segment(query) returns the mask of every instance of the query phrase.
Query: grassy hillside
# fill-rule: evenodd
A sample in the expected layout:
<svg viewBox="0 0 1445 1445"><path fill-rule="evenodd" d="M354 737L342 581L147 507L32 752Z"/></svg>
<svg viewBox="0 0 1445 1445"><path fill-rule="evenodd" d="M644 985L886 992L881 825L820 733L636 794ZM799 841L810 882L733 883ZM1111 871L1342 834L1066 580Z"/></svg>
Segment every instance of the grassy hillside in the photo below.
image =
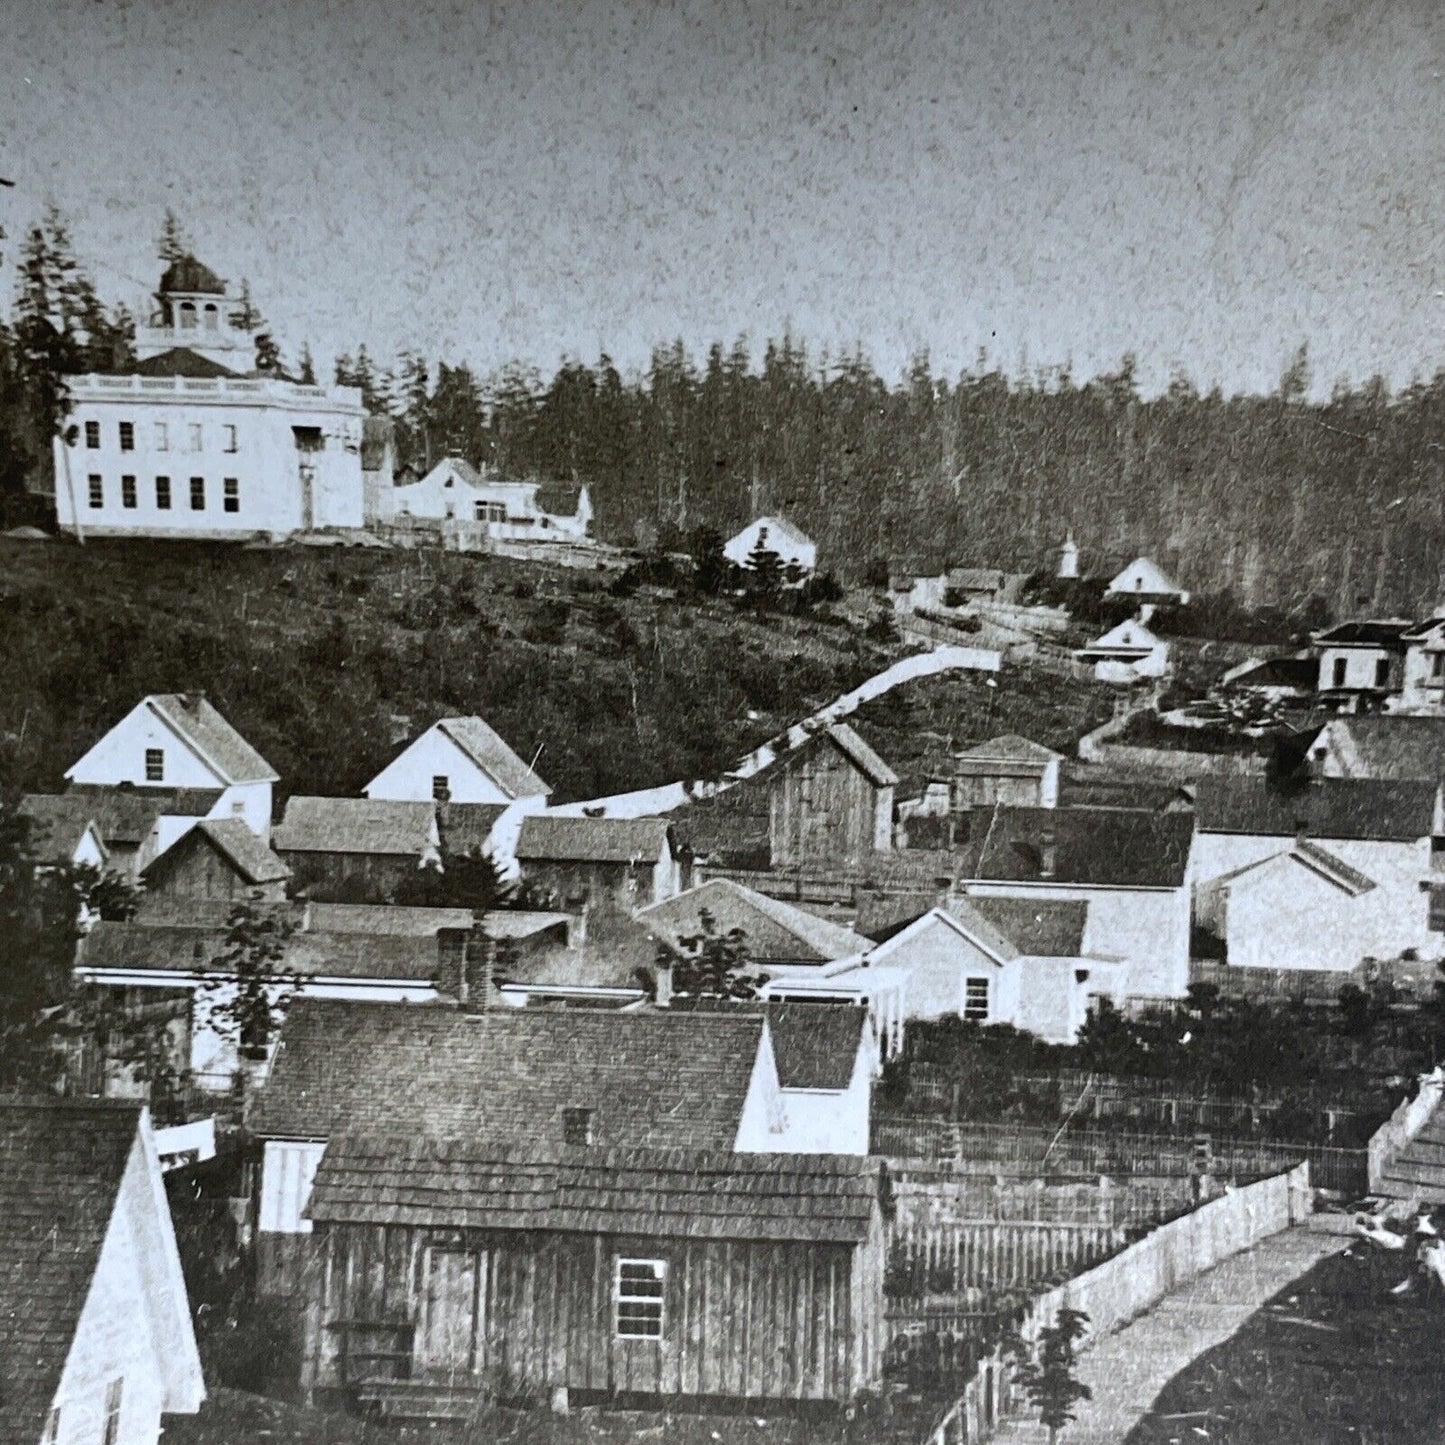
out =
<svg viewBox="0 0 1445 1445"><path fill-rule="evenodd" d="M719 772L749 748L894 660L899 651L867 640L855 623L752 613L648 591L624 599L608 595L604 576L491 557L300 548L269 552L197 544L25 543L0 539L0 783L32 789L58 789L64 768L147 691L204 691L282 774L284 791L354 792L411 736L440 715L477 712L489 720L554 785L558 802ZM929 772L943 745L1014 727L1062 745L1106 713L1100 690L1049 681L1029 685L1006 674L997 691L968 676L929 681L868 709L865 731L910 783Z"/></svg>

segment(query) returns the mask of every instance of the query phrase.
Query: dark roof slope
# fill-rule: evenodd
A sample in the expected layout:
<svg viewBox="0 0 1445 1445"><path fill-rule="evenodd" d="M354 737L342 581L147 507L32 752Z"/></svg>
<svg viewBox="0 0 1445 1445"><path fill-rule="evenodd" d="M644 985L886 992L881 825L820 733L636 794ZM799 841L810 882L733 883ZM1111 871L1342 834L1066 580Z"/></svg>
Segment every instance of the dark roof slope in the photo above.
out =
<svg viewBox="0 0 1445 1445"><path fill-rule="evenodd" d="M180 256L169 264L162 276L159 289L161 293L180 293L225 295L225 285L218 275L192 255L188 253Z"/></svg>
<svg viewBox="0 0 1445 1445"><path fill-rule="evenodd" d="M829 724L822 733L848 757L875 786L882 788L896 786L899 780L897 775L888 765L862 738L855 730L845 723Z"/></svg>
<svg viewBox="0 0 1445 1445"><path fill-rule="evenodd" d="M507 804L489 804L447 802L438 804L437 813L442 850L453 857L486 851L493 827L507 808Z"/></svg>
<svg viewBox="0 0 1445 1445"><path fill-rule="evenodd" d="M524 861L573 861L650 864L658 860L669 837L668 819L656 817L628 818L596 818L553 815L532 815L524 818L515 850L516 859Z"/></svg>
<svg viewBox="0 0 1445 1445"><path fill-rule="evenodd" d="M432 802L313 796L292 796L288 801L281 821L273 831L272 846L279 852L315 852L420 857L432 846L432 828L437 812Z"/></svg>
<svg viewBox="0 0 1445 1445"><path fill-rule="evenodd" d="M1246 670L1236 673L1222 684L1224 690L1244 690L1252 688L1289 688L1301 691L1313 690L1319 676L1319 662L1311 657L1280 656L1261 660Z"/></svg>
<svg viewBox="0 0 1445 1445"><path fill-rule="evenodd" d="M584 486L577 484L548 481L539 486L535 498L538 509L549 516L575 517L578 511Z"/></svg>
<svg viewBox="0 0 1445 1445"><path fill-rule="evenodd" d="M177 848L197 846L202 841L216 850L247 883L254 885L283 881L291 876L291 870L245 822L238 818L202 819L170 849L161 854L148 865L143 874L163 871L175 861L172 856Z"/></svg>
<svg viewBox="0 0 1445 1445"><path fill-rule="evenodd" d="M1346 733L1352 754L1341 759L1358 777L1399 781L1433 781L1445 779L1445 717L1380 715L1339 718L1330 723L1327 730Z"/></svg>
<svg viewBox="0 0 1445 1445"><path fill-rule="evenodd" d="M1081 953L1089 905L1084 901L1013 898L970 897L967 902L1015 946L1021 956L1077 958Z"/></svg>
<svg viewBox="0 0 1445 1445"><path fill-rule="evenodd" d="M223 789L187 789L139 787L118 787L70 783L64 796L83 799L106 844L138 845L146 839L161 815L203 818L223 796Z"/></svg>
<svg viewBox="0 0 1445 1445"><path fill-rule="evenodd" d="M66 794L29 794L21 798L17 812L32 823L31 844L37 858L42 861L57 863L68 862L73 856L88 828L93 824L100 833L95 809L90 806L85 798Z"/></svg>
<svg viewBox="0 0 1445 1445"><path fill-rule="evenodd" d="M318 1222L379 1222L449 1228L558 1231L653 1237L859 1243L866 1239L880 1203L882 1160L864 1157L752 1154L668 1150L502 1147L476 1140L427 1143L411 1137L383 1139L345 1137L330 1143L313 1184L309 1215Z"/></svg>
<svg viewBox="0 0 1445 1445"><path fill-rule="evenodd" d="M128 374L146 377L180 377L194 379L211 379L237 377L240 373L187 347L175 347L131 364L127 369Z"/></svg>
<svg viewBox="0 0 1445 1445"><path fill-rule="evenodd" d="M378 1004L302 999L291 1008L257 1113L256 1128L268 1136L327 1138L345 1130L512 1143L561 1143L563 1111L571 1106L596 1109L595 1136L601 1146L732 1148L764 1025L761 1013L706 1015L680 1011L633 1013L504 1009L470 1015L447 1006Z"/></svg>
<svg viewBox="0 0 1445 1445"><path fill-rule="evenodd" d="M1301 787L1282 790L1268 786L1262 779L1241 777L1202 779L1196 793L1196 814L1200 831L1290 837L1301 834L1326 839L1414 841L1432 833L1437 785L1425 782L1396 782L1362 779L1316 779Z"/></svg>
<svg viewBox="0 0 1445 1445"><path fill-rule="evenodd" d="M1377 646L1396 651L1404 652L1403 636L1414 626L1408 619L1364 619L1345 622L1314 634L1316 643L1323 646Z"/></svg>
<svg viewBox="0 0 1445 1445"><path fill-rule="evenodd" d="M513 798L529 797L550 794L551 789L480 716L442 718L436 726Z"/></svg>
<svg viewBox="0 0 1445 1445"><path fill-rule="evenodd" d="M19 1099L0 1097L0 1445L35 1445L40 1439L99 1257L138 1126L139 1108L131 1105L63 1103L52 1099Z"/></svg>
<svg viewBox="0 0 1445 1445"><path fill-rule="evenodd" d="M1193 833L1193 815L1096 808L997 807L976 809L966 815L970 836L955 853L960 882L972 879L998 881L1041 881L1098 886L1176 888L1184 884ZM1053 868L1046 874L1046 855L1052 850Z"/></svg>
<svg viewBox="0 0 1445 1445"><path fill-rule="evenodd" d="M202 694L156 694L147 699L173 726L190 740L222 773L228 784L278 781L279 775Z"/></svg>
<svg viewBox="0 0 1445 1445"><path fill-rule="evenodd" d="M766 1012L780 1085L783 1089L843 1091L851 1083L866 1018L865 1010L850 1004L802 1004L772 1004Z"/></svg>

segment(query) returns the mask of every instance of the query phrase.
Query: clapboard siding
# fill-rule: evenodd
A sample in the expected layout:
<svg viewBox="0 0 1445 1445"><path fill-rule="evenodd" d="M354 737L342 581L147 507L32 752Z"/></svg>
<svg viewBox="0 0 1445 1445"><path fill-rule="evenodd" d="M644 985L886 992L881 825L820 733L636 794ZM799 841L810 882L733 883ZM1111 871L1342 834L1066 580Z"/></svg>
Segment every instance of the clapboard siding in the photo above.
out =
<svg viewBox="0 0 1445 1445"><path fill-rule="evenodd" d="M881 847L888 847L886 833L892 810L893 789L876 787L827 737L820 738L787 763L773 782L770 794L771 855L773 867L828 863L862 865Z"/></svg>
<svg viewBox="0 0 1445 1445"><path fill-rule="evenodd" d="M308 1316L308 1383L323 1390L358 1384L365 1379L416 1379L424 1376L414 1342L421 1337L428 1245L475 1250L485 1261L475 1383L478 1390L498 1383L589 1392L724 1397L743 1399L845 1400L880 1379L884 1346L882 1221L877 1218L865 1244L759 1242L530 1232L460 1232L377 1224L317 1225L321 1259L319 1300ZM614 1260L618 1257L667 1261L662 1340L617 1339L613 1327ZM383 1342L388 1330L405 1345L389 1347Z"/></svg>

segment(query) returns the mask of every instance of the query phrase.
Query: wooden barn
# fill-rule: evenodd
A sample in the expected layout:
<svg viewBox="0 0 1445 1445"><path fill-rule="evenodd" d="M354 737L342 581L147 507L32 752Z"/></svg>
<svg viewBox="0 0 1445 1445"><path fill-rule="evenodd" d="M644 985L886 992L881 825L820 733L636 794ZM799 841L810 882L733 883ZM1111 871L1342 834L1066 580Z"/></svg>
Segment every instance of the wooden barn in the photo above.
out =
<svg viewBox="0 0 1445 1445"><path fill-rule="evenodd" d="M234 818L201 820L143 870L141 876L148 896L284 902L291 869L242 819Z"/></svg>
<svg viewBox="0 0 1445 1445"><path fill-rule="evenodd" d="M675 895L681 887L680 867L674 851L672 832L668 819L658 817L622 818L533 815L523 819L514 852L524 878L556 907L575 914L596 909L630 914L634 909Z"/></svg>
<svg viewBox="0 0 1445 1445"><path fill-rule="evenodd" d="M894 794L898 777L850 726L833 723L800 743L782 758L773 771L770 795L770 847L773 868L820 864L861 866L878 853L891 849Z"/></svg>
<svg viewBox="0 0 1445 1445"><path fill-rule="evenodd" d="M332 1142L316 1176L310 1209L320 1259L307 1316L306 1383L311 1391L377 1408L391 1418L463 1418L481 1394L538 1400L605 1398L641 1404L667 1396L695 1402L844 1402L880 1383L885 1342L883 1173L881 1160L857 1157L497 1146L349 1137Z"/></svg>
<svg viewBox="0 0 1445 1445"><path fill-rule="evenodd" d="M314 901L346 903L390 903L414 881L419 869L441 865L440 834L436 806L433 802L293 796L273 833L272 846L293 871L297 887Z"/></svg>

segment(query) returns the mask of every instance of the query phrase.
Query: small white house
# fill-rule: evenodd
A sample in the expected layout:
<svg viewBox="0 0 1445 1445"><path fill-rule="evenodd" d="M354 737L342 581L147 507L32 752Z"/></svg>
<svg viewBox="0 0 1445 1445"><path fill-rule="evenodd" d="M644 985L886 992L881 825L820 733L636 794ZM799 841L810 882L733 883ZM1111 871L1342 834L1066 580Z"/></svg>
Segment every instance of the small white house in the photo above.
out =
<svg viewBox="0 0 1445 1445"><path fill-rule="evenodd" d="M1312 641L1319 661L1318 692L1331 695L1334 700L1354 707L1380 705L1389 695L1400 692L1407 648L1406 635L1413 630L1409 619L1389 618L1348 621L1313 634Z"/></svg>
<svg viewBox="0 0 1445 1445"><path fill-rule="evenodd" d="M766 516L752 521L724 544L724 555L737 566L746 568L750 556L759 546L777 555L785 567L794 564L807 573L815 572L817 563L817 544L794 525L782 517Z"/></svg>
<svg viewBox="0 0 1445 1445"><path fill-rule="evenodd" d="M587 487L545 486L537 482L501 480L484 475L463 458L455 456L442 459L420 480L395 488L395 511L398 516L446 523L469 524L482 528L487 536L496 540L583 543L588 542L593 512Z"/></svg>
<svg viewBox="0 0 1445 1445"><path fill-rule="evenodd" d="M1130 684L1145 678L1158 678L1167 674L1169 667L1169 644L1154 634L1140 620L1132 618L1124 621L1075 654L1081 661L1092 664L1097 681L1119 684Z"/></svg>
<svg viewBox="0 0 1445 1445"><path fill-rule="evenodd" d="M270 836L273 785L280 776L201 694L152 694L143 699L64 774L73 786L194 794L211 804L198 815L161 814L155 851L164 851L199 818L240 818L263 840Z"/></svg>
<svg viewBox="0 0 1445 1445"><path fill-rule="evenodd" d="M1143 605L1184 605L1191 596L1149 559L1141 556L1135 559L1109 582L1105 593L1106 597L1115 598L1127 597Z"/></svg>
<svg viewBox="0 0 1445 1445"><path fill-rule="evenodd" d="M1400 635L1406 648L1401 691L1395 709L1401 713L1425 716L1445 716L1445 615L1435 615Z"/></svg>
<svg viewBox="0 0 1445 1445"><path fill-rule="evenodd" d="M552 790L480 716L442 718L412 742L361 790L371 799L430 801L470 804L508 804L523 799L545 799Z"/></svg>
<svg viewBox="0 0 1445 1445"><path fill-rule="evenodd" d="M164 1415L197 1413L207 1395L156 1143L146 1109L117 1103L80 1103L35 1097L0 1101L0 1387L0 1438L18 1445L157 1445Z"/></svg>

